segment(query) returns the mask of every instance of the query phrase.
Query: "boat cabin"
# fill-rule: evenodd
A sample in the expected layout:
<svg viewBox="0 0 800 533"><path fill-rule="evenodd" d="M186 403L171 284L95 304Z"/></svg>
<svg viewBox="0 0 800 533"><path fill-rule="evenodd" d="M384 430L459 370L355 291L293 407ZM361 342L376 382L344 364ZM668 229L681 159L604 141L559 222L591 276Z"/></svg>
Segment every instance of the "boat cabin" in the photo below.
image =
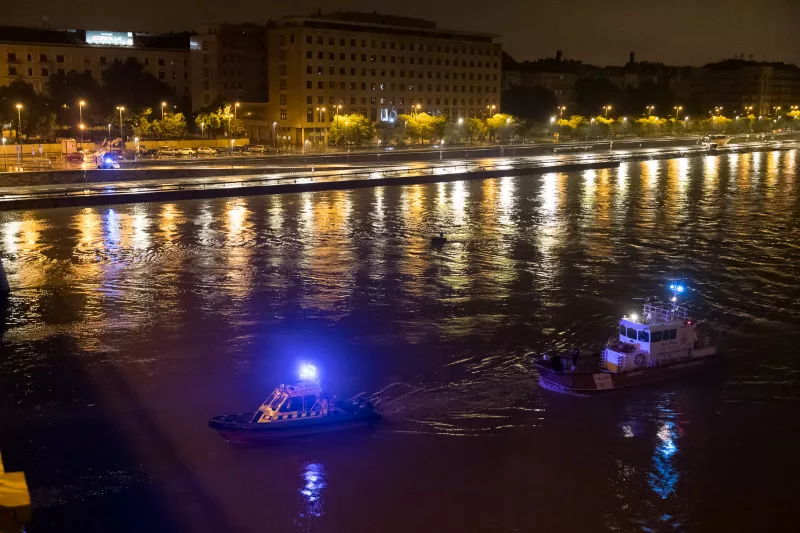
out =
<svg viewBox="0 0 800 533"><path fill-rule="evenodd" d="M610 345L604 352L604 365L607 370L613 372L629 371L650 366L657 366L670 363L690 356L696 340L695 327L689 319L685 308L673 305L644 303L642 316L633 315L623 317L618 324L618 340Z"/></svg>
<svg viewBox="0 0 800 533"><path fill-rule="evenodd" d="M288 421L311 417L327 416L329 406L328 399L321 394L321 388L318 382L301 382L294 386L281 385L273 391L269 397L265 400L253 417L250 423L271 423Z"/></svg>

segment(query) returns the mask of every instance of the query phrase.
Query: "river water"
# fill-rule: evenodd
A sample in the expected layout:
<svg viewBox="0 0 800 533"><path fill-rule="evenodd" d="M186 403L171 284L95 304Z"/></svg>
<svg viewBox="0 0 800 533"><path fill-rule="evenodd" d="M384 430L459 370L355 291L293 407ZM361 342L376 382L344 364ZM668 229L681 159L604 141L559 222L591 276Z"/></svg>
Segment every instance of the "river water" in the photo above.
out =
<svg viewBox="0 0 800 533"><path fill-rule="evenodd" d="M12 288L0 361L0 447L8 470L25 470L35 506L29 531L243 532L572 531L787 531L795 529L800 393L800 189L797 150L626 163L618 169L399 187L0 214L0 249ZM689 308L718 337L728 359L720 373L591 397L554 392L542 386L530 363L531 354L556 346L600 346L614 333L617 317L635 310L640 296L663 295L667 278L686 277ZM371 395L385 416L382 428L247 448L231 446L206 426L213 414L253 410L277 383L290 381L302 360L317 364L326 387L342 396ZM430 249L428 237L442 229L451 241L440 251Z"/></svg>

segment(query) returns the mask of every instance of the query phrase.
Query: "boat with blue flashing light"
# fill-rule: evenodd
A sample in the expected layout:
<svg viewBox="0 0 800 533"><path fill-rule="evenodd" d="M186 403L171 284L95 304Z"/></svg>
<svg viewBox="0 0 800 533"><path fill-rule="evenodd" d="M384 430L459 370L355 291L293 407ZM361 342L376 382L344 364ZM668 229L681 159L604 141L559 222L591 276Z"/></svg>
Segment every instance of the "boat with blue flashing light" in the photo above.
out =
<svg viewBox="0 0 800 533"><path fill-rule="evenodd" d="M695 374L711 368L719 362L721 357L710 337L699 332L697 322L690 317L686 308L678 304L678 297L687 290L682 283L674 282L669 285L672 295L668 303L644 301L641 318L636 314L625 316L618 322L618 332L601 352L582 356L579 349L553 354L545 354L537 359L534 364L544 382L563 390L579 392L592 392L610 390Z"/></svg>
<svg viewBox="0 0 800 533"><path fill-rule="evenodd" d="M241 443L254 443L277 439L318 434L349 429L374 426L380 421L381 415L371 402L362 398L346 401L336 400L335 396L323 393L314 367L308 364L301 372L299 382L294 385L281 385L276 388L255 412L220 415L209 420L209 426L230 442Z"/></svg>

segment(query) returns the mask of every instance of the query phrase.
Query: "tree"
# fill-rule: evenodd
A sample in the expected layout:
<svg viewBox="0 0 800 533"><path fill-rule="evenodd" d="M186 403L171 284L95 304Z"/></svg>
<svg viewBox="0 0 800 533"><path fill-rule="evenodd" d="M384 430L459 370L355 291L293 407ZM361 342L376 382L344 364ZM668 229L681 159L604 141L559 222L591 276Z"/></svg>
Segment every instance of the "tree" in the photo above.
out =
<svg viewBox="0 0 800 533"><path fill-rule="evenodd" d="M486 124L490 139L493 135L496 139L508 139L513 132L513 128L517 121L510 115L501 113L497 113L486 119Z"/></svg>
<svg viewBox="0 0 800 533"><path fill-rule="evenodd" d="M583 78L576 81L574 89L575 93L575 101L578 112L585 115L593 115L602 111L604 106L609 105L618 105L623 100L621 89L609 80L602 78Z"/></svg>
<svg viewBox="0 0 800 533"><path fill-rule="evenodd" d="M114 110L102 88L89 72L78 72L73 70L66 73L57 73L50 76L47 86L50 107L56 115L58 123L67 127L75 134L78 128L81 117L88 130L94 125L103 123L106 116ZM79 109L81 100L86 103L82 110Z"/></svg>
<svg viewBox="0 0 800 533"><path fill-rule="evenodd" d="M471 143L477 141L486 139L487 133L487 128L485 123L481 120L477 118L467 118L465 123L467 134Z"/></svg>
<svg viewBox="0 0 800 533"><path fill-rule="evenodd" d="M657 136L661 129L666 123L666 119L655 116L651 116L649 117L644 117L636 120L636 124L640 132L643 136Z"/></svg>
<svg viewBox="0 0 800 533"><path fill-rule="evenodd" d="M19 120L21 117L22 127L22 133L26 139L37 136L45 136L49 137L53 134L52 115L46 98L35 91L32 85L17 79L7 86L0 88L0 124L10 124L16 133L16 137L20 138L19 127ZM15 106L20 103L22 107L19 114Z"/></svg>
<svg viewBox="0 0 800 533"><path fill-rule="evenodd" d="M116 60L102 72L103 90L112 106L123 105L130 111L139 111L147 107L152 107L155 103L163 101L171 102L178 100L170 87L150 74L144 71L144 67L136 58L129 57L124 62Z"/></svg>
<svg viewBox="0 0 800 533"><path fill-rule="evenodd" d="M243 135L245 131L244 122L238 119L233 120L233 105L229 103L223 103L216 110L206 108L197 114L194 121L196 126L213 138L217 139L217 136L228 136L229 134L234 138ZM183 116L180 112L178 115Z"/></svg>
<svg viewBox="0 0 800 533"><path fill-rule="evenodd" d="M334 117L334 120L329 130L329 140L332 144L343 146L353 142L357 147L365 143L369 143L374 136L374 132L372 124L366 117L360 114L354 113L349 115L341 114Z"/></svg>
<svg viewBox="0 0 800 533"><path fill-rule="evenodd" d="M183 113L167 113L162 120L156 121L154 127L157 132L158 137L164 139L178 139L185 138L187 134L187 125Z"/></svg>
<svg viewBox="0 0 800 533"><path fill-rule="evenodd" d="M428 113L420 112L422 113L405 114L398 117L400 121L408 124L404 126L410 138L419 139L423 145L425 140L438 139L443 139L446 126L446 117L438 115L429 115Z"/></svg>
<svg viewBox="0 0 800 533"><path fill-rule="evenodd" d="M524 119L543 122L547 121L553 114L559 103L557 98L553 92L538 86L534 87L516 86L506 90L502 94L503 109L509 113Z"/></svg>

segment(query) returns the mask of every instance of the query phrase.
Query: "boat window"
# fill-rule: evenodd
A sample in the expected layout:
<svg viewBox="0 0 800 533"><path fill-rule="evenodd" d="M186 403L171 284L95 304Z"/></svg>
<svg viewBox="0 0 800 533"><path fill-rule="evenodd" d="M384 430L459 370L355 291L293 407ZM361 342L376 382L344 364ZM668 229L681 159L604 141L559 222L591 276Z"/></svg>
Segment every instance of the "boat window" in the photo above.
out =
<svg viewBox="0 0 800 533"><path fill-rule="evenodd" d="M634 328L628 327L627 330L627 337L632 340L637 340L637 332Z"/></svg>
<svg viewBox="0 0 800 533"><path fill-rule="evenodd" d="M670 340L675 340L677 335L677 331L676 329L672 329L669 333L670 333Z"/></svg>
<svg viewBox="0 0 800 533"><path fill-rule="evenodd" d="M291 411L302 411L303 407L303 397L301 396L296 396L291 398L290 412Z"/></svg>
<svg viewBox="0 0 800 533"><path fill-rule="evenodd" d="M651 333L651 342L655 343L657 342L661 342L662 338L662 331L656 331Z"/></svg>
<svg viewBox="0 0 800 533"><path fill-rule="evenodd" d="M619 327L619 331L621 336L626 336L626 328L624 325L620 325Z"/></svg>
<svg viewBox="0 0 800 533"><path fill-rule="evenodd" d="M316 395L308 395L304 396L304 409L307 411L312 410L312 409L317 403Z"/></svg>
<svg viewBox="0 0 800 533"><path fill-rule="evenodd" d="M649 342L649 335L648 331L639 331L638 334L638 340L642 342Z"/></svg>

